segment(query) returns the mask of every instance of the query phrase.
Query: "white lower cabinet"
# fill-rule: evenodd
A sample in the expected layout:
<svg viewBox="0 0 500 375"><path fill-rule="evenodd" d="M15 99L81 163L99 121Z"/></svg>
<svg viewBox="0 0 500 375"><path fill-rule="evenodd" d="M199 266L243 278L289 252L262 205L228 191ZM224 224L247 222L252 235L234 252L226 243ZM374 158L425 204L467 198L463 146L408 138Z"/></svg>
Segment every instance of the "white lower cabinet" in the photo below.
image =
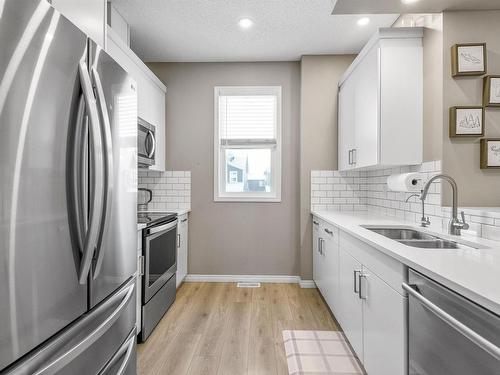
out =
<svg viewBox="0 0 500 375"><path fill-rule="evenodd" d="M178 217L178 226L177 261L176 286L179 287L184 280L187 275L188 253L188 215L187 213Z"/></svg>
<svg viewBox="0 0 500 375"><path fill-rule="evenodd" d="M322 229L324 237L322 252L323 274L324 294L323 295L331 310L335 313L337 305L339 282L339 242L338 229L329 225L325 225Z"/></svg>
<svg viewBox="0 0 500 375"><path fill-rule="evenodd" d="M144 267L142 249L142 230L138 230L137 257L137 269L136 294L136 322L137 336L141 331L141 324L142 290L142 280Z"/></svg>
<svg viewBox="0 0 500 375"><path fill-rule="evenodd" d="M359 280L358 276L362 270L362 265L348 253L342 249L339 250L339 264L340 268L339 279L339 287L338 306L336 310L336 316L350 343L361 361L363 361L363 328L362 301L359 297Z"/></svg>
<svg viewBox="0 0 500 375"><path fill-rule="evenodd" d="M374 375L378 374L395 375L405 374L407 370L406 349L406 298L387 285L386 283L367 268L363 267L362 289L363 305L363 339L364 343L363 360L364 366L368 373Z"/></svg>
<svg viewBox="0 0 500 375"><path fill-rule="evenodd" d="M322 268L323 263L321 253L321 245L322 247L321 241L323 240L320 234L320 224L319 219L313 218L313 279L317 287L321 292L322 288L322 277L323 275Z"/></svg>
<svg viewBox="0 0 500 375"><path fill-rule="evenodd" d="M313 275L318 288L337 319L350 343L369 375L404 375L408 373L407 356L407 331L406 327L407 299L401 289L397 289L406 279L407 267L361 241L314 216L313 235ZM325 229L333 233L328 233Z"/></svg>

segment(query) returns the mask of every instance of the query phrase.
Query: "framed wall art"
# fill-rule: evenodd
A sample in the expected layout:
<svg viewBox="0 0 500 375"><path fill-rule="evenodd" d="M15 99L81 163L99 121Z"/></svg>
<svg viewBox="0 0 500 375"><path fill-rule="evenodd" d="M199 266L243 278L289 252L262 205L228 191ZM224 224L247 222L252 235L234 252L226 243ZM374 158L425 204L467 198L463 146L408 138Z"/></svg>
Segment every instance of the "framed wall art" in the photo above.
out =
<svg viewBox="0 0 500 375"><path fill-rule="evenodd" d="M500 75L490 75L483 78L483 107L500 107Z"/></svg>
<svg viewBox="0 0 500 375"><path fill-rule="evenodd" d="M481 139L480 143L481 149L480 161L480 165L481 169L500 168L500 138L484 138L486 139Z"/></svg>
<svg viewBox="0 0 500 375"><path fill-rule="evenodd" d="M458 106L454 107L451 107L449 116L450 120L449 129L449 134L450 138L463 137L479 137L484 136L484 108L477 106Z"/></svg>
<svg viewBox="0 0 500 375"><path fill-rule="evenodd" d="M461 76L469 76L482 75L486 74L487 68L487 62L486 43L469 43L465 44L454 44L451 49L452 54L451 58L452 66L452 77Z"/></svg>

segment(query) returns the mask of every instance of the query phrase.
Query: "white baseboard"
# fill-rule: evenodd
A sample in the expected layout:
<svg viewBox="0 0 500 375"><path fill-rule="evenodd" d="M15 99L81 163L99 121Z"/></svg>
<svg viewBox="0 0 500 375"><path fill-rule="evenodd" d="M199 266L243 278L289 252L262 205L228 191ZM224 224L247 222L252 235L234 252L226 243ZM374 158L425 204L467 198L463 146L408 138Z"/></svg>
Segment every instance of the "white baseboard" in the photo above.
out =
<svg viewBox="0 0 500 375"><path fill-rule="evenodd" d="M295 283L299 284L301 288L317 288L313 280L303 280L298 276L276 275L211 275L193 274L189 274L185 277L184 282L250 282L273 283Z"/></svg>
<svg viewBox="0 0 500 375"><path fill-rule="evenodd" d="M316 285L314 281L312 280L302 280L302 278L299 282L300 287L303 288L316 288Z"/></svg>

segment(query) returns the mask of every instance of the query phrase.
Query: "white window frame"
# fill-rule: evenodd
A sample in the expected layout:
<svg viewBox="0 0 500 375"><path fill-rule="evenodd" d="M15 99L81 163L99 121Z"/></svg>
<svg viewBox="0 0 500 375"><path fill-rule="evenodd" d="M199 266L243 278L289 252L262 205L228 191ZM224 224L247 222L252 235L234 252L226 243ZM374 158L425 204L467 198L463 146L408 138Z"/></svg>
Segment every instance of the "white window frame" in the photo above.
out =
<svg viewBox="0 0 500 375"><path fill-rule="evenodd" d="M282 161L282 86L216 86L214 89L214 202L281 202L281 183ZM277 99L276 140L276 144L271 150L272 192L225 192L225 173L224 169L226 164L225 157L225 146L221 145L219 135L219 96L224 95L276 95ZM232 144L230 148L269 148L268 143L266 146L266 140L249 140L237 145Z"/></svg>

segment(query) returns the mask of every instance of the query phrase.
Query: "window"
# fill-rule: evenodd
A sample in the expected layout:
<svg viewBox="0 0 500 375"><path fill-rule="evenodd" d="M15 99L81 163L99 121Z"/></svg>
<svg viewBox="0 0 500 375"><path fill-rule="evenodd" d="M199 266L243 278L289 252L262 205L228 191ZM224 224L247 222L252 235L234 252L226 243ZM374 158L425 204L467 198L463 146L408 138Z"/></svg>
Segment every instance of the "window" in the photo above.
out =
<svg viewBox="0 0 500 375"><path fill-rule="evenodd" d="M215 103L214 110L215 114L214 187L214 201L234 201L277 202L281 200L281 86L246 86L240 87L230 86L222 87L215 87L214 96Z"/></svg>

